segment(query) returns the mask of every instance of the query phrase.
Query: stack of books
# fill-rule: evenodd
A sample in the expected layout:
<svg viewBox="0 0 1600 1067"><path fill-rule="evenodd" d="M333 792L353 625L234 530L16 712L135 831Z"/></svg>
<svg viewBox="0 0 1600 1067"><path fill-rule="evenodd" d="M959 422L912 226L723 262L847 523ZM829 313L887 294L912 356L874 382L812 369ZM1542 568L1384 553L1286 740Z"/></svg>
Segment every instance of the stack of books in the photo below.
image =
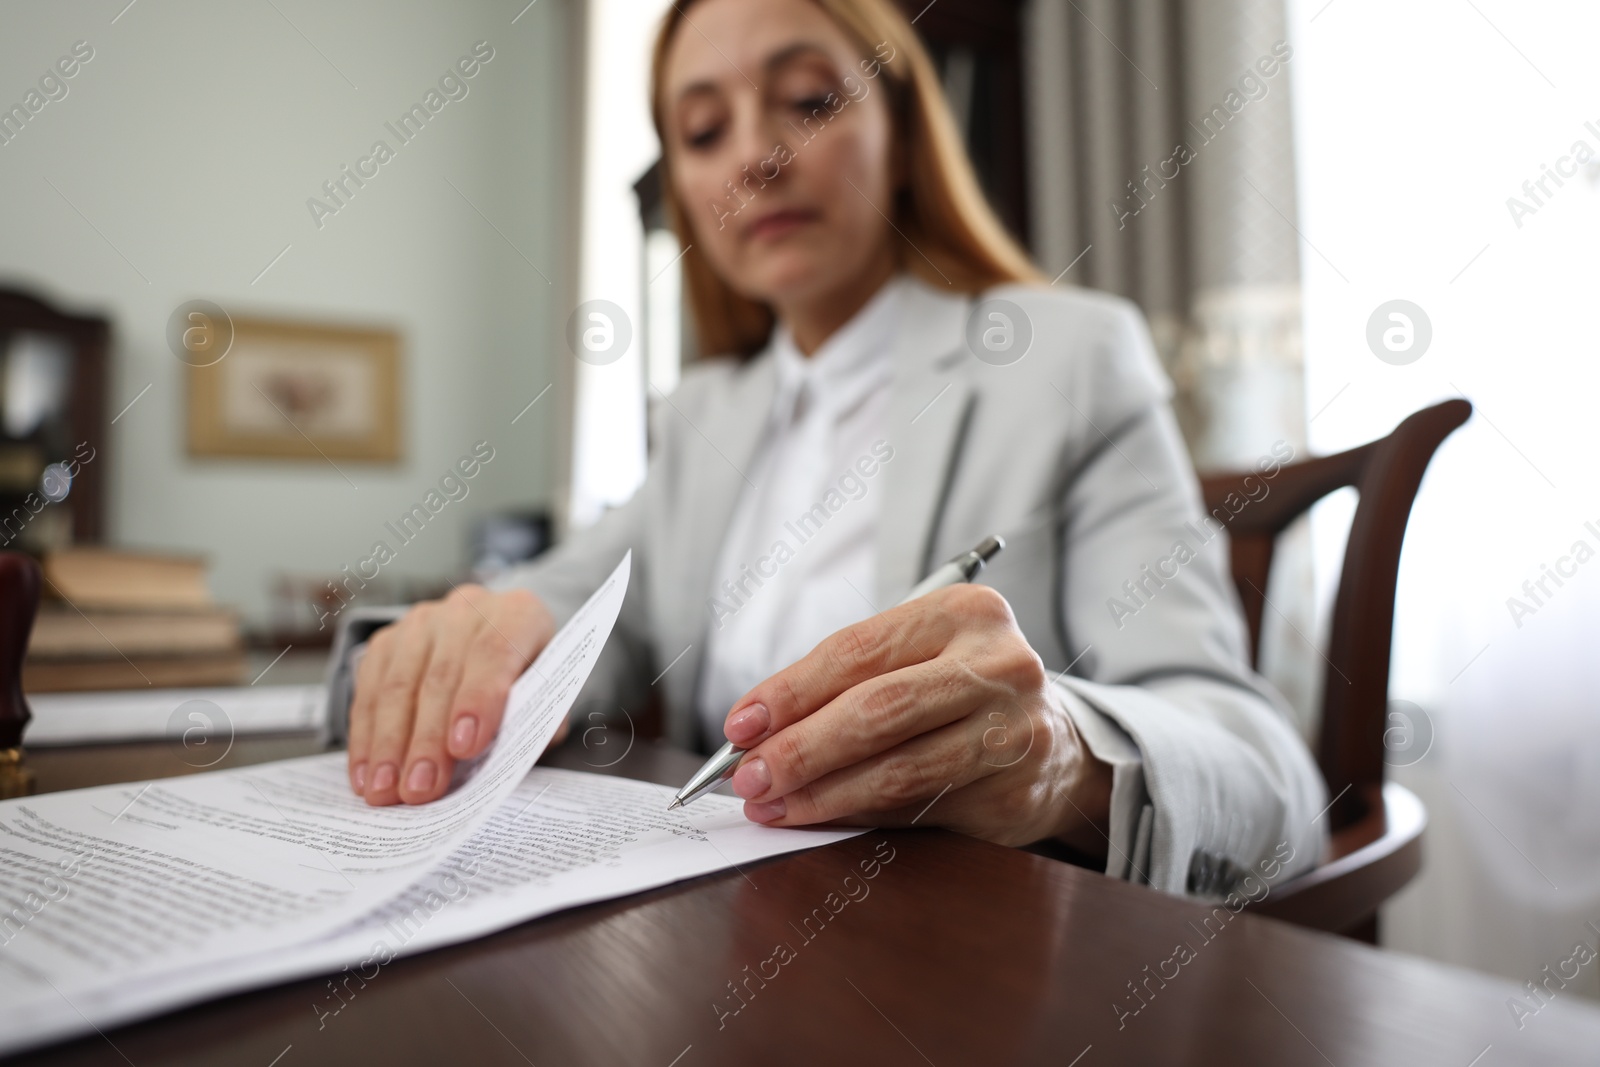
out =
<svg viewBox="0 0 1600 1067"><path fill-rule="evenodd" d="M248 670L238 620L232 612L216 607L210 598L204 559L76 547L47 554L43 560L43 598L23 667L23 689L35 692L213 686L239 684Z"/></svg>

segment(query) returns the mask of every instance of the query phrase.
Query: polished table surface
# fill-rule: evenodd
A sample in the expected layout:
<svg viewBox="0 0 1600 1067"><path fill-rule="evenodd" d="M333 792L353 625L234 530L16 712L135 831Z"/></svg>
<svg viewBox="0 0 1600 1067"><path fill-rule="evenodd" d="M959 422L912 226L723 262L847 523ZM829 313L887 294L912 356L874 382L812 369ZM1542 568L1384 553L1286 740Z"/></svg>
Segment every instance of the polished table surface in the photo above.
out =
<svg viewBox="0 0 1600 1067"><path fill-rule="evenodd" d="M41 1064L233 1064L248 1067L297 1067L304 1064L634 1064L675 1067L709 1064L1102 1064L1439 1064L1451 1067L1600 1062L1600 1008L1561 994L1518 1029L1507 1006L1515 985L1245 914L1207 935L1197 931L1211 909L1034 855L935 830L872 832L845 842L538 919L488 938L391 962L331 1015L327 979L304 980L227 998L29 1054L16 1061ZM30 757L43 791L188 772L187 755L164 742L34 751ZM641 741L608 771L678 785L700 761L681 752ZM313 738L241 738L219 767L315 752ZM590 770L628 745L624 738L608 749L569 747L549 761ZM1168 963L1180 941L1191 947L1187 962ZM861 880L862 862L877 858L876 878Z"/></svg>

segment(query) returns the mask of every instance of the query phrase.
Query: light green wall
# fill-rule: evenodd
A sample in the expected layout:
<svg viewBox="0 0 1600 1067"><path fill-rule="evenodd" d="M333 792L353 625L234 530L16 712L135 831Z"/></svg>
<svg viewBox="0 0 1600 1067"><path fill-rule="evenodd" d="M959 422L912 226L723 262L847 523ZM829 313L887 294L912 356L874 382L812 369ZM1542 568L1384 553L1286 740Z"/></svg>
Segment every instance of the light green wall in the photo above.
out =
<svg viewBox="0 0 1600 1067"><path fill-rule="evenodd" d="M133 4L9 4L0 9L0 103L9 107L81 39L95 55L0 153L0 284L30 288L63 307L107 314L116 329L108 414L152 386L110 431L110 537L126 545L200 551L212 559L214 594L260 620L272 571L329 572L366 554L387 520L410 507L475 440L491 440L497 458L393 565L396 574L453 573L465 559L468 519L489 510L547 501L556 491L561 382L513 426L510 420L555 376L574 236L572 144L575 137L579 5L543 0L511 24L518 7L496 2L322 4L304 0L242 5L168 1ZM193 460L184 453L184 369L166 346L165 324L175 306L201 296L235 312L397 327L403 334L405 458L398 466L339 462L351 482L323 463ZM478 40L491 44L495 57L338 214L316 227L305 201L381 138L398 143L383 126L415 103ZM290 251L253 283L286 244Z"/></svg>

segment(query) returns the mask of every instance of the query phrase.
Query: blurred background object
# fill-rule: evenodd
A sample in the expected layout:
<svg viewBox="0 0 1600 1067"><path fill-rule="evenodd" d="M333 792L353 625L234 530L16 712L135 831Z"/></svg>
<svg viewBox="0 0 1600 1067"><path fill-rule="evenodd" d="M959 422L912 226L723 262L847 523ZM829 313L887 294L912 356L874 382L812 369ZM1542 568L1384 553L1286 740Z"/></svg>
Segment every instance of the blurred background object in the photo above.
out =
<svg viewBox="0 0 1600 1067"><path fill-rule="evenodd" d="M30 693L237 684L245 681L246 664L236 615L213 605L207 583L204 559L84 548L51 550L43 559L45 599L34 625L23 670L23 688Z"/></svg>
<svg viewBox="0 0 1600 1067"><path fill-rule="evenodd" d="M228 316L229 348L205 362L190 362L186 384L188 391L187 443L190 455L201 457L298 458L308 462L331 462L339 458L389 463L400 461L403 438L400 338L395 331L278 319L268 320Z"/></svg>
<svg viewBox="0 0 1600 1067"><path fill-rule="evenodd" d="M36 561L20 553L0 552L0 800L32 795L37 783L27 763L23 744L32 715L21 685L21 666L40 593L40 573Z"/></svg>
<svg viewBox="0 0 1600 1067"><path fill-rule="evenodd" d="M64 313L23 290L0 287L0 547L36 553L69 544L98 542L105 532L104 464L95 467L96 443L104 441L106 360L111 327L105 318Z"/></svg>
<svg viewBox="0 0 1600 1067"><path fill-rule="evenodd" d="M550 547L552 540L551 519L543 510L489 516L479 519L474 528L472 542L472 576L475 581L487 582L514 565L531 560Z"/></svg>

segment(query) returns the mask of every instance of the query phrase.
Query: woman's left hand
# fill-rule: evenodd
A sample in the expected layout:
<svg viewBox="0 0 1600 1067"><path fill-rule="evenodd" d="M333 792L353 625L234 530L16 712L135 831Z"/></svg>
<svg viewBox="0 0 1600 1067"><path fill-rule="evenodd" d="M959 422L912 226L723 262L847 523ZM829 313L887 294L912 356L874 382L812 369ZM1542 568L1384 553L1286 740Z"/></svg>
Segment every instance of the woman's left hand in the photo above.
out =
<svg viewBox="0 0 1600 1067"><path fill-rule="evenodd" d="M1039 658L1021 633L1005 599L992 588L964 583L937 591L835 632L799 661L757 685L736 703L724 727L727 739L750 750L731 780L749 819L777 827L824 823L882 826L937 825L1010 846L1055 837L1090 855L1104 855L1112 773L1087 750Z"/></svg>

